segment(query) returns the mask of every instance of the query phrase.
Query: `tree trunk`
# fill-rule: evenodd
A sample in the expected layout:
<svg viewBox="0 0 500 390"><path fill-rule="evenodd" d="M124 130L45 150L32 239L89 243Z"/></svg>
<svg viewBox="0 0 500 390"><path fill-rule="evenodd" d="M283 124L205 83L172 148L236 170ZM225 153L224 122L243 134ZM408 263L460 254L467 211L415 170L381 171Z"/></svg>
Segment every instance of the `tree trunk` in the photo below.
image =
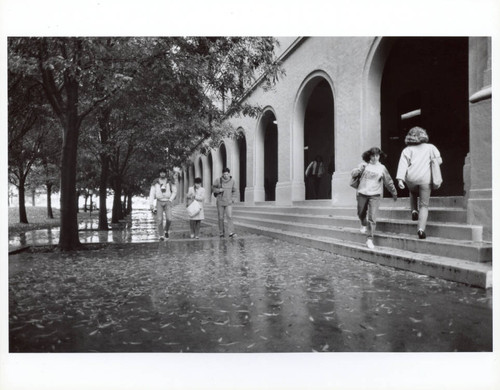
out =
<svg viewBox="0 0 500 390"><path fill-rule="evenodd" d="M99 223L98 230L109 230L107 215L107 195L109 171L109 158L106 152L100 152L100 157L101 167L99 189ZM108 141L109 129L109 120L111 109L100 110L98 117L99 125L99 131L101 143L102 146L106 146Z"/></svg>
<svg viewBox="0 0 500 390"><path fill-rule="evenodd" d="M67 125L64 130L63 145L61 160L61 222L59 246L61 250L66 251L78 249L81 245L78 234L78 221L77 217L78 207L78 201L76 188L77 149L79 125L76 113L76 108L77 96L67 99L74 104L68 103L69 107L74 106L67 115ZM78 84L76 84L76 88L72 89L73 94L77 95Z"/></svg>
<svg viewBox="0 0 500 390"><path fill-rule="evenodd" d="M131 215L132 209L132 195L130 194L128 194L127 199L127 214L130 215Z"/></svg>
<svg viewBox="0 0 500 390"><path fill-rule="evenodd" d="M125 216L127 215L127 205L126 201L127 201L126 195L127 194L123 193L122 210L122 215Z"/></svg>
<svg viewBox="0 0 500 390"><path fill-rule="evenodd" d="M122 188L121 178L115 178L114 183L114 189L113 187L114 193L113 203L112 216L112 223L118 223L123 217L121 199L121 186Z"/></svg>
<svg viewBox="0 0 500 390"><path fill-rule="evenodd" d="M19 183L18 193L19 197L19 222L22 223L28 223L26 210L25 199L25 185L24 180L20 180Z"/></svg>
<svg viewBox="0 0 500 390"><path fill-rule="evenodd" d="M101 156L101 171L100 175L99 196L99 223L98 230L109 230L107 216L107 186L109 167L109 160L103 153Z"/></svg>
<svg viewBox="0 0 500 390"><path fill-rule="evenodd" d="M87 204L88 200L88 195L86 194L84 194L84 212L87 212L88 210Z"/></svg>
<svg viewBox="0 0 500 390"><path fill-rule="evenodd" d="M50 219L54 219L52 207L51 202L52 184L48 183L46 183L47 193L47 217Z"/></svg>

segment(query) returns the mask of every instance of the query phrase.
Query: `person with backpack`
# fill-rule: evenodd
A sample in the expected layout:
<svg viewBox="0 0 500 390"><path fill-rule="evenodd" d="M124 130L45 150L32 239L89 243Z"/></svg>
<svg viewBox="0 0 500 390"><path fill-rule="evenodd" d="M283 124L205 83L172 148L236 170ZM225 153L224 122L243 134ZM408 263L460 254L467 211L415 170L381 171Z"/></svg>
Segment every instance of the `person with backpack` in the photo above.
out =
<svg viewBox="0 0 500 390"><path fill-rule="evenodd" d="M172 220L172 211L173 201L176 197L177 191L176 185L170 181L167 175L167 170L163 168L160 168L159 173L159 178L154 179L151 185L149 198L150 208L156 216L157 227L160 241L162 241L169 238L169 231ZM166 221L164 228L163 222L164 214Z"/></svg>
<svg viewBox="0 0 500 390"><path fill-rule="evenodd" d="M224 219L226 215L229 235L230 239L235 236L233 219L232 218L232 205L236 202L237 190L234 179L230 175L230 169L226 167L223 170L222 176L214 181L212 188L216 201L218 213L219 233L221 238L225 236Z"/></svg>

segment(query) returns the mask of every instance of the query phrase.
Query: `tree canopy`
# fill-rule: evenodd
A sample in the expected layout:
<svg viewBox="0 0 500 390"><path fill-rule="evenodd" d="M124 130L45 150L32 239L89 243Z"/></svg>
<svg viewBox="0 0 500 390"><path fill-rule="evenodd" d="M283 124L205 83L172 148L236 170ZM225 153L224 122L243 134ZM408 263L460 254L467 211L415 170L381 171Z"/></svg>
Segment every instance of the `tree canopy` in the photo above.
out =
<svg viewBox="0 0 500 390"><path fill-rule="evenodd" d="M276 40L270 37L13 37L8 40L9 79L26 78L42 92L44 104L51 107L52 116L59 121L61 132L61 186L61 249L73 249L79 245L76 215L76 186L78 166L77 159L80 136L97 142L86 143L94 148L97 164L112 174L101 176L101 187L118 175L123 182L128 172L139 172L135 165L139 157L150 156L151 163L160 164L182 165L193 151L209 139L229 135L232 130L225 125L228 118L235 115L258 115L259 108L245 103L245 92L258 81L264 88L270 88L283 73L274 55ZM17 100L23 90L11 90L9 82L9 99ZM32 103L31 97L20 97L26 102ZM168 148L169 153L161 153Z"/></svg>

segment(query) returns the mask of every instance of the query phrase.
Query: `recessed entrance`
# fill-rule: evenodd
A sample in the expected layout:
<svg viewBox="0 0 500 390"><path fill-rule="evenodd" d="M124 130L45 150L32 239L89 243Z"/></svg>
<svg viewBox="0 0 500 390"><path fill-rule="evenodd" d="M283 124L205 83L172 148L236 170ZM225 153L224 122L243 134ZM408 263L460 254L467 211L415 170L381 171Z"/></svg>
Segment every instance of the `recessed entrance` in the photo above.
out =
<svg viewBox="0 0 500 390"><path fill-rule="evenodd" d="M219 146L220 156L221 160L222 168L223 169L227 167L227 152L224 143L221 143L220 148Z"/></svg>
<svg viewBox="0 0 500 390"><path fill-rule="evenodd" d="M443 157L442 171L444 180L443 185L435 194L439 196L462 196L464 190L463 171L464 161L469 149L468 82L468 38L454 37L450 38L418 37L388 38L391 48L383 72L381 87L381 134L382 148L388 155L385 164L394 178L400 155L405 146L404 141L407 131L413 126L418 125L426 129L430 138L429 142L437 146Z"/></svg>
<svg viewBox="0 0 500 390"><path fill-rule="evenodd" d="M334 154L334 123L333 96L331 88L328 82L323 77L317 77L308 82L311 89L310 96L307 101L304 119L304 173L310 163L318 157L322 160L324 173L320 178L310 176L306 178L306 199L326 199L331 198L331 175L335 169ZM306 87L306 91L310 90Z"/></svg>
<svg viewBox="0 0 500 390"><path fill-rule="evenodd" d="M240 134L237 139L237 144L239 151L239 179L238 177L240 196L240 201L243 202L245 201L246 176L247 162L247 153L246 140L244 134Z"/></svg>
<svg viewBox="0 0 500 390"><path fill-rule="evenodd" d="M278 130L275 116L271 111L267 111L262 118L262 123L261 127L264 135L264 181L265 201L275 201L276 197L276 184L278 180Z"/></svg>

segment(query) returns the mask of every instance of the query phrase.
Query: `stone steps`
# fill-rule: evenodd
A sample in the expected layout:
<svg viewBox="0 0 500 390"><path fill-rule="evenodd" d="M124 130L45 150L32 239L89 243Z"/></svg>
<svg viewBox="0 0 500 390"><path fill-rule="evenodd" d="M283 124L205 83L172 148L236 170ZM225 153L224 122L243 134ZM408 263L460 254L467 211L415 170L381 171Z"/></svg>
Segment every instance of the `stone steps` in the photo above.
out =
<svg viewBox="0 0 500 390"><path fill-rule="evenodd" d="M267 205L245 206L236 205L235 209L243 207L249 211L257 211L283 213L290 213L292 210L294 214L341 216L356 216L356 207L335 207L330 204L329 206L274 206L269 204ZM431 207L429 222L440 222L465 224L467 216L466 210L455 207ZM389 219L406 220L410 219L410 214L409 207L395 206L391 207L383 205L379 208L378 219Z"/></svg>
<svg viewBox="0 0 500 390"><path fill-rule="evenodd" d="M262 234L296 244L304 245L350 257L383 265L427 275L483 288L492 288L492 273L491 264L473 262L465 260L459 260L451 258L411 252L387 247L379 246L372 251L363 244L344 241L332 238L312 236L276 229L257 227L238 222L238 227L251 232Z"/></svg>
<svg viewBox="0 0 500 390"><path fill-rule="evenodd" d="M323 226L328 226L358 228L360 224L357 216L347 215L322 215L300 214L281 212L254 210L248 210L235 207L233 212L234 216L243 218L247 217L268 220L306 224L315 224ZM426 231L430 237L440 237L444 238L478 242L482 241L482 227L457 223L429 222L427 225ZM377 231L399 234L415 235L417 230L417 222L398 219L378 218L377 223Z"/></svg>
<svg viewBox="0 0 500 390"><path fill-rule="evenodd" d="M310 246L361 259L429 275L485 288L491 287L492 244L482 240L482 227L465 224L466 210L458 206L463 202L459 196L432 200L427 228L428 238L420 241L416 235L416 222L410 220L409 202L403 198L400 203L391 207L392 199L382 200L374 242L376 246L375 250L368 249L365 244L366 236L360 232L355 207L333 207L330 201L312 201L296 202L291 206L277 206L270 202L252 205L234 205L233 214L236 226L243 229ZM205 209L206 219L217 221L217 209L209 204ZM408 204L407 208L400 205Z"/></svg>

